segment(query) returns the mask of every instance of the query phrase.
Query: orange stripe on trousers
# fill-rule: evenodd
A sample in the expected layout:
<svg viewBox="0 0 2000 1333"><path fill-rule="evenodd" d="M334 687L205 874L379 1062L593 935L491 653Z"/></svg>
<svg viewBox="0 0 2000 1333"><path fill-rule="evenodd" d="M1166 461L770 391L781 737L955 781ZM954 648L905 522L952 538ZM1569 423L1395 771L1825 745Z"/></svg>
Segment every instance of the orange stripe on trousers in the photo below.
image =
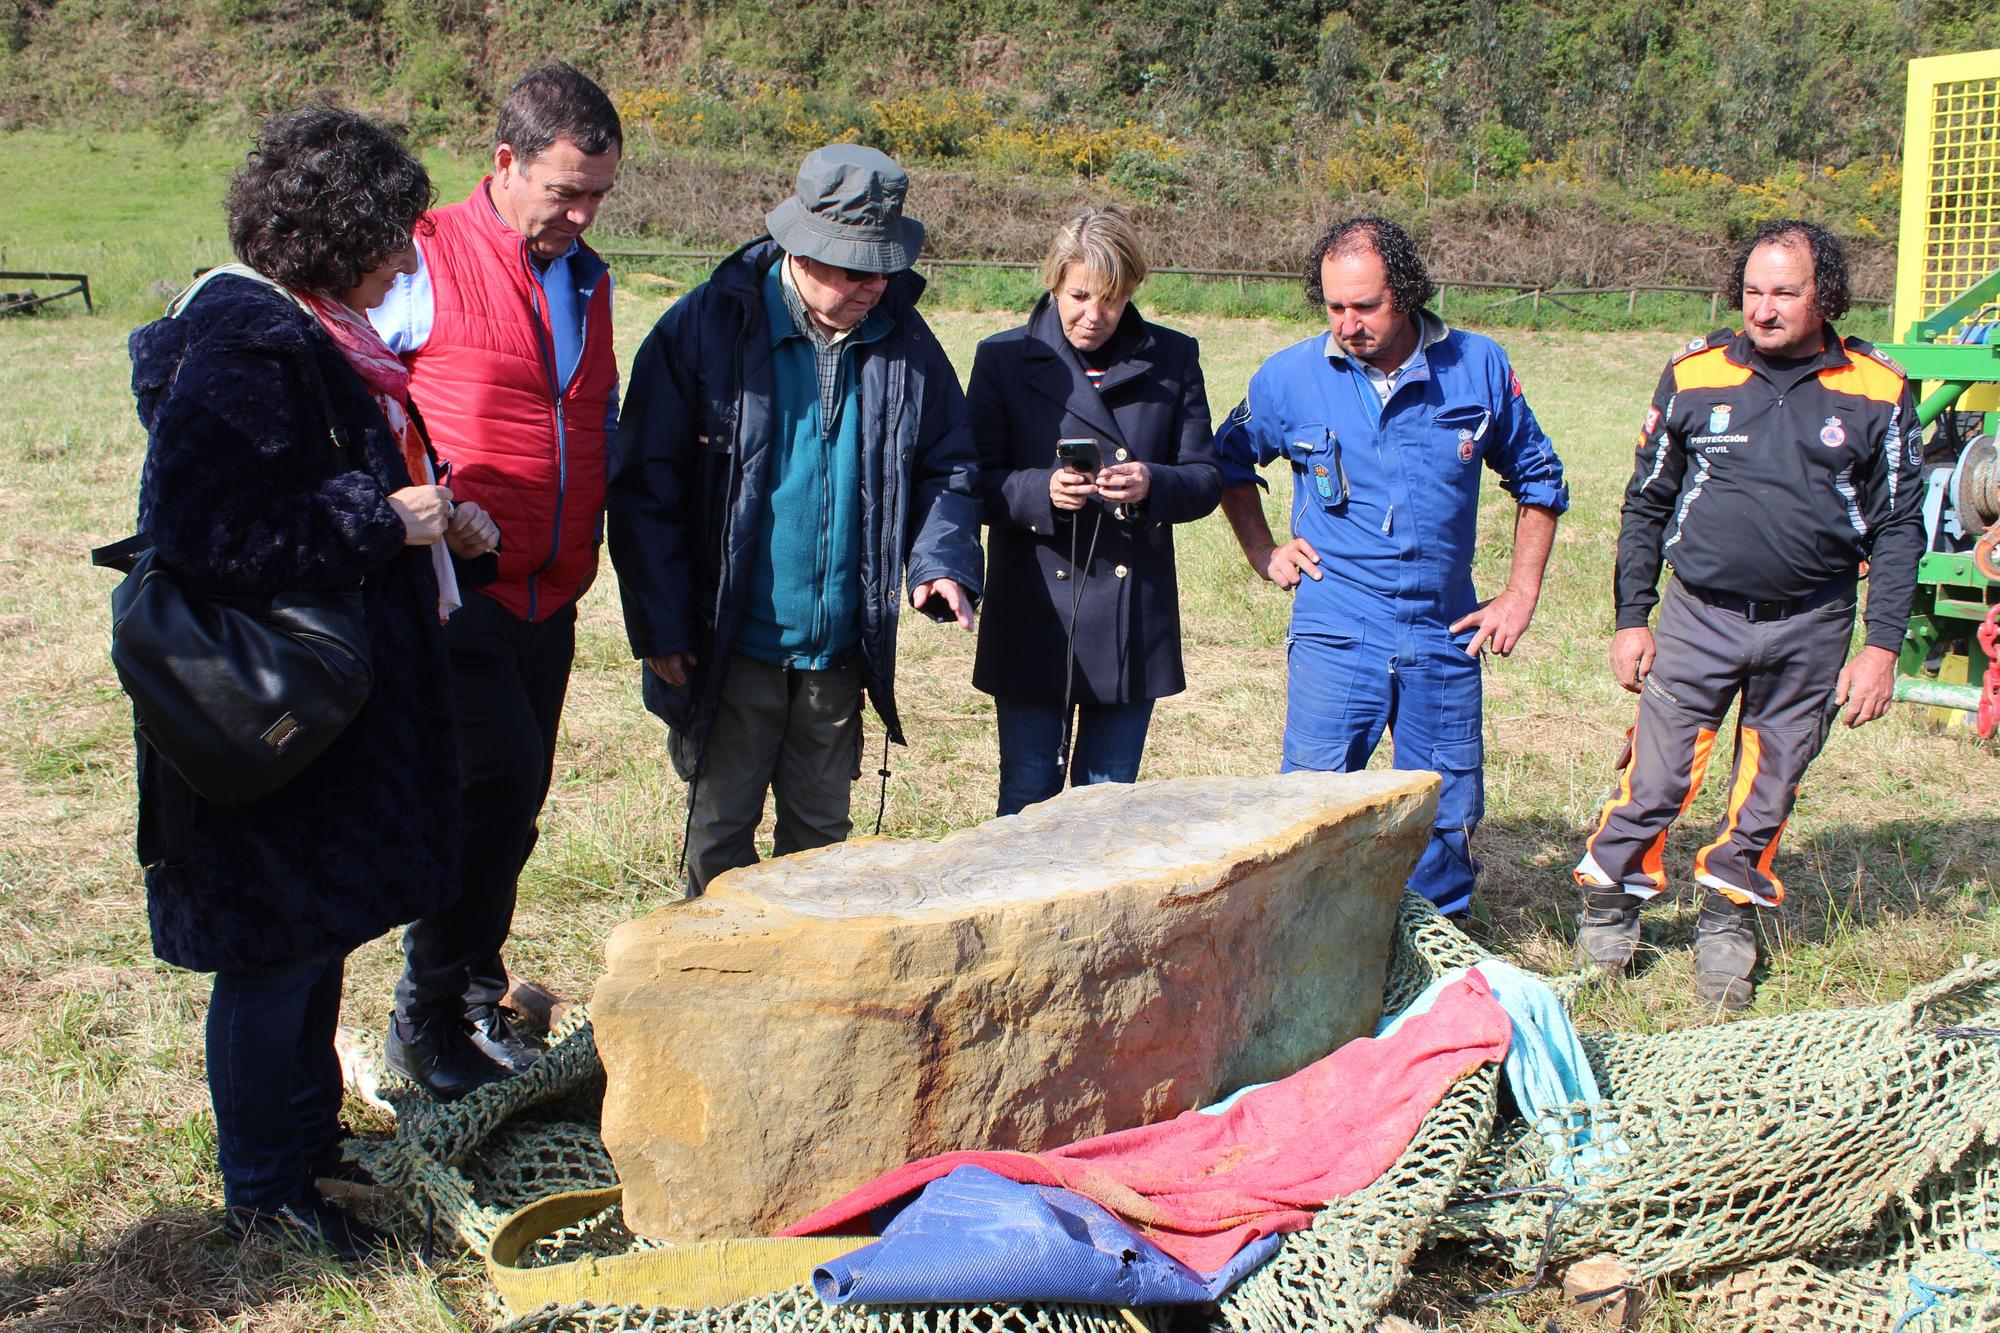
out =
<svg viewBox="0 0 2000 1333"><path fill-rule="evenodd" d="M1692 751L1687 777L1687 789L1676 816L1684 814L1694 801L1706 776L1716 734L1714 728L1700 728ZM1671 827L1670 823L1660 829L1642 854L1642 869L1658 888L1664 889L1666 882L1663 860L1664 847Z"/></svg>
<svg viewBox="0 0 2000 1333"><path fill-rule="evenodd" d="M1760 767L1761 738L1754 729L1739 726L1737 770L1728 803L1725 823L1718 838L1698 851L1695 860L1696 876L1708 874L1707 864L1709 857L1728 843L1738 826L1742 809L1747 802ZM1755 900L1744 890L1732 887L1720 889L1725 896L1742 905L1749 905ZM1767 848L1766 857L1772 853Z"/></svg>

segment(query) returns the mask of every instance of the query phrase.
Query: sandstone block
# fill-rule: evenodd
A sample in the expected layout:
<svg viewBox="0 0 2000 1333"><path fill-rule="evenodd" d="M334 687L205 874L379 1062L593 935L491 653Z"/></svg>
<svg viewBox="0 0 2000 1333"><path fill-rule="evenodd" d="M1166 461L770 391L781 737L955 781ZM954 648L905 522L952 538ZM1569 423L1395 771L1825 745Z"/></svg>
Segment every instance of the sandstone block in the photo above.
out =
<svg viewBox="0 0 2000 1333"><path fill-rule="evenodd" d="M616 929L591 1009L608 1080L602 1131L623 1183L625 1219L638 1233L662 1239L768 1234L896 1165L954 1148L1037 1150L1172 1116L1250 1082L1284 1077L1375 1024L1401 887L1429 835L1438 781L1429 773L1375 772L1169 781L1076 789L1028 811L932 841L865 839L728 873L703 898L668 906Z"/></svg>

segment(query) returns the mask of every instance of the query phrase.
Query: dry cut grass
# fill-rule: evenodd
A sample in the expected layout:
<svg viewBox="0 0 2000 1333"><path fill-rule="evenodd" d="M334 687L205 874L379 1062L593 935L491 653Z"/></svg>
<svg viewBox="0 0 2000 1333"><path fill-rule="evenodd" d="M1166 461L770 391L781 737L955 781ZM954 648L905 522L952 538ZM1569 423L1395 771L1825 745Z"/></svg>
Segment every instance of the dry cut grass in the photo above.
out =
<svg viewBox="0 0 2000 1333"><path fill-rule="evenodd" d="M462 1329L489 1323L482 1282L463 1260L403 1258L380 1270L351 1275L296 1255L216 1244L219 1192L200 1053L206 981L153 962L146 937L141 879L131 857L129 716L105 658L107 575L84 566L85 549L127 532L143 443L129 406L123 323L75 318L0 326L0 883L0 1329ZM1530 398L1568 459L1575 494L1534 630L1512 660L1491 663L1487 690L1488 820L1479 837L1488 935L1499 952L1545 972L1568 968L1569 865L1603 790L1632 708L1605 672L1612 543L1634 425L1674 336L1523 334L1507 339ZM1993 872L2000 836L1991 794L1991 754L1906 709L1866 731L1838 733L1808 780L1780 867L1791 887L1760 1011L1882 1001L1951 967L1962 953L2000 950ZM577 665L541 844L525 880L512 963L568 995L588 996L610 927L672 896L683 808L654 722L642 712L609 571L585 603ZM1218 517L1178 533L1190 690L1159 706L1144 776L1271 772L1277 765L1287 599L1252 579ZM904 627L901 688L912 745L892 755L882 831L929 837L991 813L996 758L989 702L968 686L972 639L919 620ZM1687 959L1691 898L1649 923L1650 964L1632 984L1586 997L1581 1022L1647 1029L1698 1022ZM1187 321L1202 342L1215 412L1235 403L1254 364L1299 333L1291 325ZM1465 1293L1509 1279L1460 1265L1415 1292L1411 1313L1479 1331L1536 1326L1553 1304L1468 1314ZM389 939L362 948L351 962L345 1019L366 1030L384 1022L398 955ZM1478 581L1488 591L1504 580L1512 521L1505 495L1491 487L1482 512ZM961 368L975 341L1019 316L947 312L933 321ZM1719 775L1669 849L1678 872L1718 812ZM665 300L628 291L617 332L627 358ZM873 782L856 790L858 827L873 825ZM1664 1305L1647 1319L1654 1329L1691 1327Z"/></svg>

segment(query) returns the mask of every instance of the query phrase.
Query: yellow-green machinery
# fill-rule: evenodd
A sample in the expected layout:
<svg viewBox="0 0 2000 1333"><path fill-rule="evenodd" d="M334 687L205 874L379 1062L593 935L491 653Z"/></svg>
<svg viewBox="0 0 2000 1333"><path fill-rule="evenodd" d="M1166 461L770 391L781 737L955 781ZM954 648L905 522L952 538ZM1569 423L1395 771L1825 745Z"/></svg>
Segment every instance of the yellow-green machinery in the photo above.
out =
<svg viewBox="0 0 2000 1333"><path fill-rule="evenodd" d="M1917 598L1898 664L1897 699L1969 711L1981 736L1991 736L2000 720L2000 538L2000 49L1910 61L1894 324L1903 339L1882 349L1903 364L1918 392L1918 419L1928 429L1924 510L1928 547L1919 567Z"/></svg>

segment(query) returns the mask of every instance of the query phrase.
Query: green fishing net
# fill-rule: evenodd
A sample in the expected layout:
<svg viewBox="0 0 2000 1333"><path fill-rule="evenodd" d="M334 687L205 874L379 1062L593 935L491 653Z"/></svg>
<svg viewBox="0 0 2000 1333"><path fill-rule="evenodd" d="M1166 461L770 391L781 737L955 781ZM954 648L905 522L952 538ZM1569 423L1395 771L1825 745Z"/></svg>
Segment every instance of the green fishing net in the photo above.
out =
<svg viewBox="0 0 2000 1333"><path fill-rule="evenodd" d="M1604 1100L1525 1124L1490 1067L1460 1081L1432 1111L1397 1162L1373 1184L1329 1206L1224 1298L1212 1322L1248 1333L1368 1329L1390 1305L1422 1248L1455 1240L1537 1275L1578 1256L1613 1254L1642 1282L1667 1277L1712 1327L1764 1330L1782 1313L1786 1327L1915 1333L2000 1328L2000 961L1967 964L1896 1004L1864 1009L1805 1012L1662 1034L1584 1034ZM395 1138L363 1148L364 1163L428 1227L483 1255L508 1214L537 1198L617 1183L595 1125L603 1078L586 1016L574 1015L533 1070L443 1107L402 1089ZM826 1306L804 1284L722 1308L691 1310L584 1304L520 1313L502 1333L1101 1333L1167 1326L1166 1313L1074 1305ZM1418 898L1405 897L1385 993L1385 1010L1400 1010L1439 974L1488 956ZM554 1263L642 1247L613 1210L543 1240L523 1263Z"/></svg>

